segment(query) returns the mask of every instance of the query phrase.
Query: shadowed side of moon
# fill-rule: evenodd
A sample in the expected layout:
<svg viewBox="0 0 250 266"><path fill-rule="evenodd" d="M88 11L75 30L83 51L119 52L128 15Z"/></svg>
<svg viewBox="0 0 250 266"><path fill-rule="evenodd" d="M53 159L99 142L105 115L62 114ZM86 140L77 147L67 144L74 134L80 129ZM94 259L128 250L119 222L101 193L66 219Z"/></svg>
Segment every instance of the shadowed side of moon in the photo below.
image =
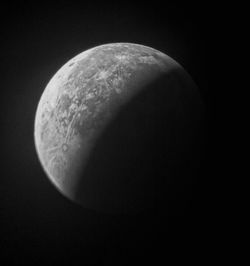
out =
<svg viewBox="0 0 250 266"><path fill-rule="evenodd" d="M120 110L112 121L106 127L104 131L94 144L84 168L81 172L73 199L84 207L106 212L125 212L136 211L146 208L157 207L171 208L171 205L179 209L190 193L192 183L197 177L199 162L202 153L203 127L203 106L197 88L187 73L182 69L174 69L141 88L139 93L127 102Z"/></svg>

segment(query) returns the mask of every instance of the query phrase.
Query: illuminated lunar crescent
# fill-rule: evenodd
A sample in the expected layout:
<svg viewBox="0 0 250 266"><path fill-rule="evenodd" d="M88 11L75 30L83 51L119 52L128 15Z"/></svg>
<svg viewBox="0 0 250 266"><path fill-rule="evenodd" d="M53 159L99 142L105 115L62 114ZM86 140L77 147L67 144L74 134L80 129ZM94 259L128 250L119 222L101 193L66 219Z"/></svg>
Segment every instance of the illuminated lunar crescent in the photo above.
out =
<svg viewBox="0 0 250 266"><path fill-rule="evenodd" d="M89 180L84 183L84 172L90 162L90 156L97 143L112 122L117 118L124 107L128 105L139 95L150 86L162 79L161 85L166 94L165 104L162 112L172 112L178 124L178 130L182 130L181 127L192 121L189 116L188 120L182 119L189 111L192 106L200 106L200 99L196 88L190 77L178 63L163 53L152 48L141 45L128 43L114 43L99 46L81 53L66 63L52 78L45 89L38 105L35 120L35 145L41 163L49 179L62 194L88 208L101 209L121 209L127 207L141 197L139 191L133 192L132 184L128 185L124 180L115 185L100 171L99 175L102 176L103 182L108 182L107 187L98 183L94 184L96 176L85 177ZM143 108L146 113L156 109L152 98L152 109L148 108L148 100ZM143 131L137 130L141 136L143 140ZM162 123L168 124L167 120L163 118ZM129 193L133 199L127 200ZM143 180L140 179L141 184L143 188ZM121 192L121 187L126 190ZM121 174L116 172L117 177ZM134 112L135 117L138 112ZM199 112L195 109L194 113Z"/></svg>

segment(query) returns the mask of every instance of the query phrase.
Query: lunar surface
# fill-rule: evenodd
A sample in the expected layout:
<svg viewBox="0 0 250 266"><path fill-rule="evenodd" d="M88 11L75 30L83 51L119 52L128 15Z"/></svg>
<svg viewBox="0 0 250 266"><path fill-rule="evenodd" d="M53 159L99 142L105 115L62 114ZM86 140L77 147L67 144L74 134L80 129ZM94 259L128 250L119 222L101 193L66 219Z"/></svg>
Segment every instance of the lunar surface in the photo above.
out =
<svg viewBox="0 0 250 266"><path fill-rule="evenodd" d="M36 111L34 136L36 149L41 163L49 179L62 194L88 208L104 210L118 210L140 205L151 192L147 189L152 187L157 170L168 167L169 162L176 160L180 154L184 154L193 149L187 147L193 134L201 103L198 91L191 78L178 63L163 53L152 48L141 45L128 43L114 43L95 47L79 54L62 66L49 82L42 95ZM151 164L156 164L161 163L150 170L146 169ZM158 153L157 158L151 156ZM141 158L149 156L147 160ZM165 151L159 151L159 147Z"/></svg>

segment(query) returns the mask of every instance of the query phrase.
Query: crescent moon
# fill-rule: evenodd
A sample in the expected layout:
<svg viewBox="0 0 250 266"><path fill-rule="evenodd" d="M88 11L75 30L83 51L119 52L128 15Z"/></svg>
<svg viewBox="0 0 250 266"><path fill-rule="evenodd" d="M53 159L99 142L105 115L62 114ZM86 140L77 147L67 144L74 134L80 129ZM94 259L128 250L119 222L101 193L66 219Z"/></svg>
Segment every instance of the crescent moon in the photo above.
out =
<svg viewBox="0 0 250 266"><path fill-rule="evenodd" d="M183 141L182 148L186 145L185 140L194 129L193 124L200 111L202 104L197 87L184 69L174 60L162 52L143 45L127 43L113 43L95 47L79 54L70 60L59 69L49 82L42 95L38 105L35 120L34 134L36 150L41 164L49 179L53 184L64 196L88 208L104 210L120 210L141 205L145 200L145 194L150 194L148 187L152 185L152 178L138 178L138 168L136 173L117 178L110 178L110 173L103 175L100 169L99 175L95 170L91 175L88 169L101 166L105 169L102 163L90 162L97 156L96 151L104 140L100 140L109 132L113 132L112 125L119 123L119 117L129 105L135 112L140 105L140 120L151 124L151 132L155 127L152 116L156 119L160 119L165 131L167 142L172 140L174 130L178 140ZM130 123L138 113L134 112L132 117L124 122L128 129L131 125L138 128L139 121ZM135 105L136 99L154 90L151 100L143 98ZM178 145L169 151L167 161L174 160L169 154L180 153ZM149 132L145 129L137 129L139 139L143 139ZM124 138L125 131L121 137L117 131L113 137L114 141ZM168 123L175 128L171 134L165 127ZM115 176L122 176L121 169L114 169ZM107 150L98 150L98 156L103 157ZM164 104L159 100L159 96L166 97ZM131 175L134 179L136 189L132 186ZM183 129L187 129L186 133L179 133ZM147 187L146 191L137 187ZM116 163L114 158L110 158L112 162ZM105 167L111 168L108 162ZM130 142L135 146L134 139ZM133 154L132 148L129 153ZM127 195L131 194L131 198Z"/></svg>

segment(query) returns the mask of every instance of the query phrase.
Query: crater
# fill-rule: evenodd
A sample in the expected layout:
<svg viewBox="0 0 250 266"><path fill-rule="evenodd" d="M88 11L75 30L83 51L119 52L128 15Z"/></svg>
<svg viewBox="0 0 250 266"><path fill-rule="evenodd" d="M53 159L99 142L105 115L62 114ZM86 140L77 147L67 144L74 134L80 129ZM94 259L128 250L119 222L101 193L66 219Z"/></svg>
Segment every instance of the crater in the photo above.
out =
<svg viewBox="0 0 250 266"><path fill-rule="evenodd" d="M68 149L68 145L67 144L63 144L62 147L62 148L65 153Z"/></svg>

